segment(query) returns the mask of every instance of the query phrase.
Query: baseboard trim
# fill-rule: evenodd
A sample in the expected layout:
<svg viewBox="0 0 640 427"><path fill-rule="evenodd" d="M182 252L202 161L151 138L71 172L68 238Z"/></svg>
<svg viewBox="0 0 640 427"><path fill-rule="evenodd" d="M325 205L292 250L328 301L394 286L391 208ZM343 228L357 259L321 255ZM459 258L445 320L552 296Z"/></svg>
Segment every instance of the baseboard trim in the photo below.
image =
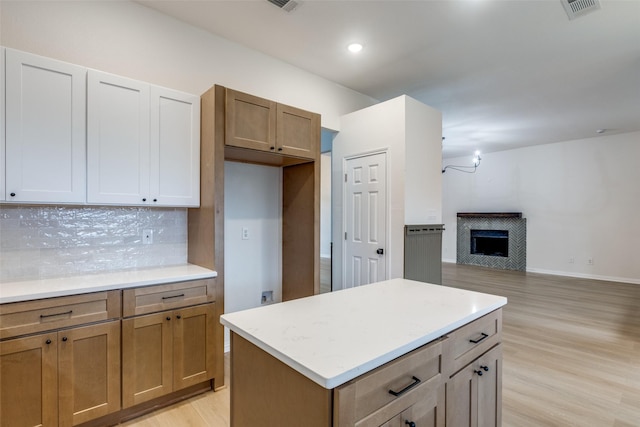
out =
<svg viewBox="0 0 640 427"><path fill-rule="evenodd" d="M555 275L567 277L571 277L605 281L624 283L640 285L640 279L636 279L623 277L610 276L587 274L583 273L569 272L550 270L535 268L527 268L527 272L543 274Z"/></svg>

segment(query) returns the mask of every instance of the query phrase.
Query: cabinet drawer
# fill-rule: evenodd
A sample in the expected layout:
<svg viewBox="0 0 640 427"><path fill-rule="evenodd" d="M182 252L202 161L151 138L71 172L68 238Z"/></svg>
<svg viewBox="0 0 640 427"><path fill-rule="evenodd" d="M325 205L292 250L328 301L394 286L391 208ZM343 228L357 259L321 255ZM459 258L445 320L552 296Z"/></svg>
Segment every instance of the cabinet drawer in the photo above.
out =
<svg viewBox="0 0 640 427"><path fill-rule="evenodd" d="M501 341L502 319L502 310L498 309L454 331L448 335L450 339L449 343L451 351L452 362L450 375L454 374L476 358L494 346Z"/></svg>
<svg viewBox="0 0 640 427"><path fill-rule="evenodd" d="M379 425L404 409L412 405L416 397L430 391L437 392L444 383L442 376L442 360L443 340L437 340L405 355L353 380L335 389L334 398L335 418L335 424L339 426L354 426Z"/></svg>
<svg viewBox="0 0 640 427"><path fill-rule="evenodd" d="M35 333L50 330L63 328L120 317L121 309L120 291L106 291L101 292L62 297L5 304L0 306L0 339Z"/></svg>
<svg viewBox="0 0 640 427"><path fill-rule="evenodd" d="M123 317L127 317L194 305L210 302L215 300L213 279L200 280L181 282L128 289L123 291Z"/></svg>

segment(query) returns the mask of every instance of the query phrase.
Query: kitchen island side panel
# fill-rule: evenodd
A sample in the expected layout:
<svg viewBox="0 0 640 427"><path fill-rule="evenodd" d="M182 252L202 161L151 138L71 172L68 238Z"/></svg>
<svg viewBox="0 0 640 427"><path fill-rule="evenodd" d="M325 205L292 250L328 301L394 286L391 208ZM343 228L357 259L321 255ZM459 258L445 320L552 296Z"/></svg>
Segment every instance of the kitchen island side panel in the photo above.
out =
<svg viewBox="0 0 640 427"><path fill-rule="evenodd" d="M235 333L231 332L231 341L232 349L231 356L231 427L280 427L292 425L292 420L297 420L295 424L307 427L330 427L332 422L332 390L326 389L283 363Z"/></svg>

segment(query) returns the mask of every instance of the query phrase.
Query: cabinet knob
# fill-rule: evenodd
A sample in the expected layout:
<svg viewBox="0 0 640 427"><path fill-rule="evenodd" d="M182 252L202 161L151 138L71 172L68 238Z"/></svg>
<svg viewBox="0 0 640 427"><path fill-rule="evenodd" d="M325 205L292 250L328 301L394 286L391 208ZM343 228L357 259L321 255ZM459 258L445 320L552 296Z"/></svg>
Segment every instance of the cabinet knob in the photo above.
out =
<svg viewBox="0 0 640 427"><path fill-rule="evenodd" d="M64 342L68 341L68 339L66 336L62 338L63 343Z"/></svg>
<svg viewBox="0 0 640 427"><path fill-rule="evenodd" d="M479 370L474 370L474 374L475 372L478 376L482 376L483 374L483 372Z"/></svg>
<svg viewBox="0 0 640 427"><path fill-rule="evenodd" d="M282 151L282 147L280 147L279 146L278 151Z"/></svg>
<svg viewBox="0 0 640 427"><path fill-rule="evenodd" d="M10 194L11 197L15 197L16 195L17 194L13 192L11 193Z"/></svg>
<svg viewBox="0 0 640 427"><path fill-rule="evenodd" d="M155 198L154 197L153 202L157 202L157 199Z"/></svg>
<svg viewBox="0 0 640 427"><path fill-rule="evenodd" d="M48 339L44 342L48 345L52 343L51 339Z"/></svg>
<svg viewBox="0 0 640 427"><path fill-rule="evenodd" d="M405 423L407 425L410 427L416 427L416 426L415 422L406 420Z"/></svg>
<svg viewBox="0 0 640 427"><path fill-rule="evenodd" d="M181 319L181 315L177 315L176 317L177 319Z"/></svg>
<svg viewBox="0 0 640 427"><path fill-rule="evenodd" d="M166 320L170 321L171 319L172 318L168 316L167 315Z"/></svg>
<svg viewBox="0 0 640 427"><path fill-rule="evenodd" d="M271 145L270 150L275 150L275 148L276 147L272 146Z"/></svg>
<svg viewBox="0 0 640 427"><path fill-rule="evenodd" d="M480 368L486 372L489 371L489 367L487 366L485 366L481 365Z"/></svg>
<svg viewBox="0 0 640 427"><path fill-rule="evenodd" d="M148 200L145 198L143 198L142 201L145 202Z"/></svg>

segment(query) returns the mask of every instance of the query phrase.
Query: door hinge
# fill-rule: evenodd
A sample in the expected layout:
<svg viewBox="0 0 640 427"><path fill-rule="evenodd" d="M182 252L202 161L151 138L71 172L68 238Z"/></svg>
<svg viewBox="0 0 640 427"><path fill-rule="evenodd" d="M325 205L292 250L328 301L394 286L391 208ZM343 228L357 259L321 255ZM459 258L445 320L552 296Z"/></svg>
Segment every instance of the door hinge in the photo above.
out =
<svg viewBox="0 0 640 427"><path fill-rule="evenodd" d="M347 232L345 232L344 235L344 239L347 240Z"/></svg>
<svg viewBox="0 0 640 427"><path fill-rule="evenodd" d="M344 176L345 178L345 184L347 181L347 176L346 172Z"/></svg>

